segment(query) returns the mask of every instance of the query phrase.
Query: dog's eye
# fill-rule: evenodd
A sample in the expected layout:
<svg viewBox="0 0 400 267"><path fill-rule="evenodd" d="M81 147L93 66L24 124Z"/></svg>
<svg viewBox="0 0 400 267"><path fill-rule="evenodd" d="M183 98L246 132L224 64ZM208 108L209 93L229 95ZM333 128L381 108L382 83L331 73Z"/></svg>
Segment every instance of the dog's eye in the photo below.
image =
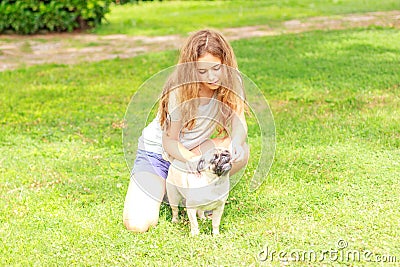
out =
<svg viewBox="0 0 400 267"><path fill-rule="evenodd" d="M230 152L227 150L226 150L221 154L224 156L230 156Z"/></svg>

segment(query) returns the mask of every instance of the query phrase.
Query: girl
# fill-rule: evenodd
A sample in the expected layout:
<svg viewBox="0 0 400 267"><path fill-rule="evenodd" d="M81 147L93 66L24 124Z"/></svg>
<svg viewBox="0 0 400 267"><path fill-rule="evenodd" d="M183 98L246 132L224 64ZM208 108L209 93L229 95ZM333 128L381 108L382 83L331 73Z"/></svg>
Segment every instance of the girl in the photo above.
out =
<svg viewBox="0 0 400 267"><path fill-rule="evenodd" d="M245 142L247 135L247 129L244 112L245 111L244 94L233 49L221 34L212 30L201 30L191 35L181 49L179 63L174 72L165 84L159 106L158 115L143 131L139 140L137 154L124 205L123 220L127 229L136 232L143 232L158 222L160 206L165 193L165 182L172 157L186 163L215 146L229 148L232 155L232 168L229 175L234 174L246 165L249 154L248 147ZM209 139L216 134L216 138Z"/></svg>

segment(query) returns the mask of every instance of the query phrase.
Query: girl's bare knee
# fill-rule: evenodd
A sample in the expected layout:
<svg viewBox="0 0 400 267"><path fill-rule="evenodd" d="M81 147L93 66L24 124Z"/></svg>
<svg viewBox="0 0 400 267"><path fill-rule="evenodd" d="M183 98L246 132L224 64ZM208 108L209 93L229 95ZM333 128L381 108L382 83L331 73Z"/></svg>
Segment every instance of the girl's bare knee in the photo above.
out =
<svg viewBox="0 0 400 267"><path fill-rule="evenodd" d="M124 220L124 225L128 231L134 232L137 233L142 233L148 231L148 230L150 226L146 223L141 223L135 222L131 220Z"/></svg>
<svg viewBox="0 0 400 267"><path fill-rule="evenodd" d="M148 231L150 227L155 226L156 226L158 222L158 218L152 218L146 221L142 221L131 219L124 219L123 223L127 230L133 232L138 233L142 233Z"/></svg>
<svg viewBox="0 0 400 267"><path fill-rule="evenodd" d="M136 206L126 207L123 214L123 223L127 230L133 232L138 233L142 233L148 231L150 227L157 225L159 218L159 205L155 205L151 206L150 205L146 205L142 207L134 205Z"/></svg>

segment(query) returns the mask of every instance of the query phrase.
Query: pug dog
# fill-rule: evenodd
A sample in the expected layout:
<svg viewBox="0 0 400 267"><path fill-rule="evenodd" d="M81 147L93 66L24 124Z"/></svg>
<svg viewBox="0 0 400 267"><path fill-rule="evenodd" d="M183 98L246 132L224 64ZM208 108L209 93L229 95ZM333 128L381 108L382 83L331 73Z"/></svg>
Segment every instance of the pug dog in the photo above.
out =
<svg viewBox="0 0 400 267"><path fill-rule="evenodd" d="M213 148L194 160L185 163L175 159L170 166L166 182L166 187L168 199L172 210L172 222L178 222L178 207L182 200L185 199L185 204L190 222L191 233L193 236L199 234L199 228L196 213L201 219L205 219L204 211L212 211L212 231L213 235L218 235L221 219L226 201L228 197L230 187L229 178L229 172L232 167L230 152L224 148Z"/></svg>

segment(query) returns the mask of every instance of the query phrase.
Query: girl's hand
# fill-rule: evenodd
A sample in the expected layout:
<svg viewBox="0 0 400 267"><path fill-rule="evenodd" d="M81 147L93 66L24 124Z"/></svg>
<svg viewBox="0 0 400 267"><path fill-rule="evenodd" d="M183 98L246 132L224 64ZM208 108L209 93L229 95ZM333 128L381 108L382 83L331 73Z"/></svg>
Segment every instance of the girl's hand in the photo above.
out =
<svg viewBox="0 0 400 267"><path fill-rule="evenodd" d="M230 151L231 149L232 158L232 162L239 162L243 160L245 155L245 152L242 145L238 144L234 142L232 142Z"/></svg>
<svg viewBox="0 0 400 267"><path fill-rule="evenodd" d="M189 173L193 173L191 174L196 173L194 174L198 173L198 169L197 168L200 157L198 155L197 157L193 157L191 158L187 161L186 162L186 171Z"/></svg>

